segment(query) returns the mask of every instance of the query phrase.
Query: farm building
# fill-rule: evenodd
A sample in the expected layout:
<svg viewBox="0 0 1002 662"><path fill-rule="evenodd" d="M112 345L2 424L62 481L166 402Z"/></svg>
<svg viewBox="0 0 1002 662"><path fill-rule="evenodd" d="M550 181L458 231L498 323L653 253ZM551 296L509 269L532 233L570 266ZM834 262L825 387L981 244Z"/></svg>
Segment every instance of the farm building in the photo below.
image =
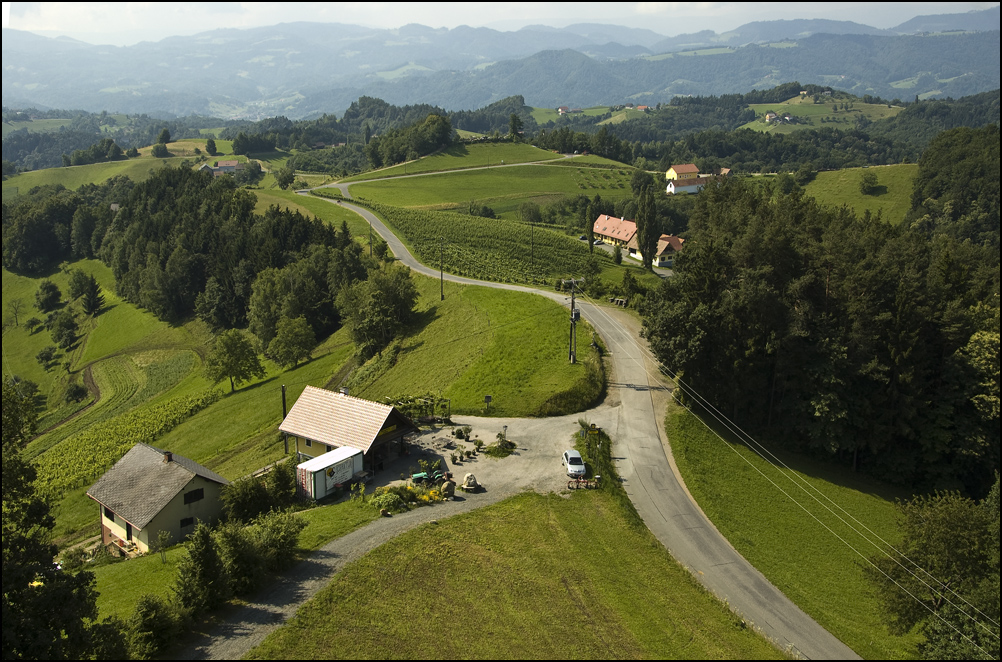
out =
<svg viewBox="0 0 1002 662"><path fill-rule="evenodd" d="M666 189L666 194L671 195L682 193L696 193L716 178L712 176L690 178L682 180L669 180Z"/></svg>
<svg viewBox="0 0 1002 662"><path fill-rule="evenodd" d="M699 177L699 168L694 164L691 163L685 164L672 165L668 170L666 174L666 180L679 180L697 178Z"/></svg>
<svg viewBox="0 0 1002 662"><path fill-rule="evenodd" d="M295 449L300 462L346 446L361 450L364 456L364 468L368 471L381 470L393 450L402 451L404 435L417 431L410 419L392 406L310 386L307 386L280 426L280 431L296 438Z"/></svg>
<svg viewBox="0 0 1002 662"><path fill-rule="evenodd" d="M196 521L213 522L222 512L221 489L230 481L189 459L139 442L128 452L87 491L87 495L100 505L103 544L114 544L127 551L147 552L161 531L168 531L175 544L193 532Z"/></svg>
<svg viewBox="0 0 1002 662"><path fill-rule="evenodd" d="M652 260L652 266L659 267L672 267L675 254L680 251L685 240L679 236L663 234L659 239L654 257ZM639 261L643 260L636 237L634 237L628 245L628 255Z"/></svg>
<svg viewBox="0 0 1002 662"><path fill-rule="evenodd" d="M635 221L608 216L603 214L598 217L593 226L593 234L614 245L626 246L635 235L637 230L637 226Z"/></svg>

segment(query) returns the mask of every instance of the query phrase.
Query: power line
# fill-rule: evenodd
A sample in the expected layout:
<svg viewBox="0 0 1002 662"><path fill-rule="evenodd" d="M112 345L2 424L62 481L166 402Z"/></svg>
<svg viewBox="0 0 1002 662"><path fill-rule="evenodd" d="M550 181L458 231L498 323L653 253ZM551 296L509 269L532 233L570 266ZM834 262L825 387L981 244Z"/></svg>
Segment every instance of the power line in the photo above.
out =
<svg viewBox="0 0 1002 662"><path fill-rule="evenodd" d="M767 453L790 472L780 472L850 529L880 552L896 563L934 593L938 591L849 523L807 490L793 478L796 473L742 429L732 422L696 391L682 382L680 378L631 336L630 341L640 352L642 356L660 367L676 384L684 392L691 394L699 402L707 403L704 407L715 419L740 438L746 438ZM672 396L682 406L699 420L723 443L785 496L814 519L822 526L909 596L917 601L931 613L948 625L982 652L989 655L966 635L923 602L877 566L850 543L832 529L792 496L773 481L729 444L720 435L685 404L679 400L673 390ZM798 479L829 501L837 508L875 537L928 576L941 586L946 585L874 533L858 520L804 479L797 476ZM947 596L942 596L952 606L967 618L987 631L993 637L999 637L978 620L953 603ZM997 623L978 609L963 597L951 590L950 592L989 621L997 625ZM610 321L615 322L593 299L584 295L593 306ZM749 448L766 462L770 461L760 451L753 447ZM642 364L645 373L650 377L652 373ZM609 341L621 348L620 344L614 340Z"/></svg>

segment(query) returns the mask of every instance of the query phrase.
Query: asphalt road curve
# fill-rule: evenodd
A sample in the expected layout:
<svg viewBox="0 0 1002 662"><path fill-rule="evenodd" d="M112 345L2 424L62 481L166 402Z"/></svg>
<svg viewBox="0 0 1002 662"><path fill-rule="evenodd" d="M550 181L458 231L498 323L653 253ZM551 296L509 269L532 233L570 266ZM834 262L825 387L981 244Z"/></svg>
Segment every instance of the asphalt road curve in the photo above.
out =
<svg viewBox="0 0 1002 662"><path fill-rule="evenodd" d="M654 404L653 391L659 387L656 369L638 345L642 341L605 309L579 301L583 316L603 338L612 358L616 393L620 403L615 421L606 422L606 429L616 444L617 467L626 490L638 512L651 531L703 585L746 621L793 655L810 659L861 659L852 650L818 624L794 604L738 553L705 516L685 489L665 450L661 421ZM354 211L370 222L400 262L426 276L439 277L439 271L419 263L392 232L367 209L342 201L342 206ZM508 284L487 282L446 274L444 278L453 282L534 293L567 305L567 297L561 293Z"/></svg>

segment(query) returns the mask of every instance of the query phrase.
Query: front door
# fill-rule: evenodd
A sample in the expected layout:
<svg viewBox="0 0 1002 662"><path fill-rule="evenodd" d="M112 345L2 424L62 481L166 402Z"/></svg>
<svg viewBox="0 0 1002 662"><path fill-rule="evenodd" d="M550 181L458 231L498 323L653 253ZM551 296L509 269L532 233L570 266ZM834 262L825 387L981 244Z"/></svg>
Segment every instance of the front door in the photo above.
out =
<svg viewBox="0 0 1002 662"><path fill-rule="evenodd" d="M130 523L126 522L126 537L127 541L132 541L132 526Z"/></svg>

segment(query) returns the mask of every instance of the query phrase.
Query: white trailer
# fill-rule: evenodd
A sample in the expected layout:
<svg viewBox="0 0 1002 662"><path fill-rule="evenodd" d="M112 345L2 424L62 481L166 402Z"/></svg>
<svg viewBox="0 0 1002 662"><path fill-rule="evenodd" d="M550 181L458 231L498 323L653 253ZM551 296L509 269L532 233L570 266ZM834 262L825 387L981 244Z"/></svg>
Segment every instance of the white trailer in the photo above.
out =
<svg viewBox="0 0 1002 662"><path fill-rule="evenodd" d="M358 473L363 471L363 455L360 450L349 447L340 447L297 465L297 478L298 490L301 496L315 500L322 499L338 487L348 484Z"/></svg>

